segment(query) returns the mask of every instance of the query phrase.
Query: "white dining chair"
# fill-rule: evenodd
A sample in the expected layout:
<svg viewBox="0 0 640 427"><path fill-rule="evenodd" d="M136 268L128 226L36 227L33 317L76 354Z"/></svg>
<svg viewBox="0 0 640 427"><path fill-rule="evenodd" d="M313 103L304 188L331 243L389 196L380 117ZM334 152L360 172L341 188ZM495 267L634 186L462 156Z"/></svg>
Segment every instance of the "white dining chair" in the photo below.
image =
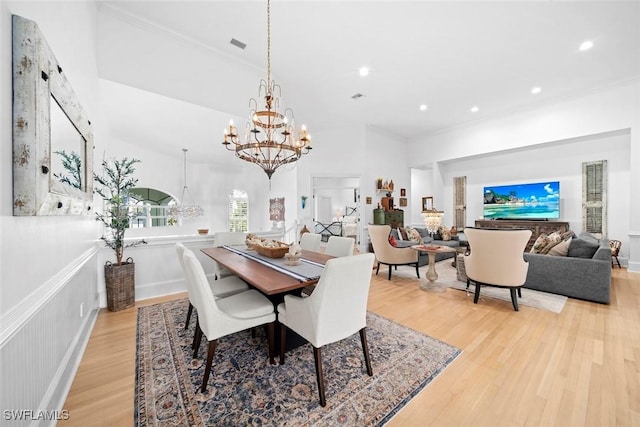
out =
<svg viewBox="0 0 640 427"><path fill-rule="evenodd" d="M375 256L371 253L331 259L327 262L314 292L309 297L299 297L292 295L285 295L284 300L277 308L279 321L281 325L280 338L280 365L285 363L286 329L291 329L310 343L313 347L320 404L323 408L326 404L324 379L322 370L321 347L339 341L359 332L363 349L366 370L369 376L373 375L366 337L366 325L367 303L371 278L371 273Z"/></svg>
<svg viewBox="0 0 640 427"><path fill-rule="evenodd" d="M353 255L354 245L355 239L348 237L330 236L327 242L325 249L325 254L330 255L336 257L340 257Z"/></svg>
<svg viewBox="0 0 640 427"><path fill-rule="evenodd" d="M208 284L215 298L219 298L232 295L249 289L248 285L241 279L236 276L229 276L225 278L216 280L212 278L207 277ZM176 250L179 262L185 278L185 281L189 298L189 306L185 323L185 330L188 328L194 305L191 296L189 279L186 270L183 258L184 252L192 252L181 243L175 243Z"/></svg>
<svg viewBox="0 0 640 427"><path fill-rule="evenodd" d="M315 252L319 252L321 243L321 235L316 233L303 233L300 239L300 246L302 250L306 250Z"/></svg>
<svg viewBox="0 0 640 427"><path fill-rule="evenodd" d="M196 358L203 333L208 342L208 349L204 375L200 391L205 393L212 365L218 339L225 336L258 326L267 325L268 355L271 364L275 364L275 353L274 332L276 316L273 304L269 299L256 290L249 290L219 299L215 299L208 284L203 268L193 253L185 250L184 257L185 267L194 291L194 304L198 311L198 322L196 332L197 337L194 352L194 358Z"/></svg>
<svg viewBox="0 0 640 427"><path fill-rule="evenodd" d="M214 232L214 245L217 247L227 245L241 245L245 243L246 237L246 233L242 232L234 232L227 231L223 232ZM213 260L214 272L216 278L222 278L227 277L233 275L233 273L219 264L219 263Z"/></svg>

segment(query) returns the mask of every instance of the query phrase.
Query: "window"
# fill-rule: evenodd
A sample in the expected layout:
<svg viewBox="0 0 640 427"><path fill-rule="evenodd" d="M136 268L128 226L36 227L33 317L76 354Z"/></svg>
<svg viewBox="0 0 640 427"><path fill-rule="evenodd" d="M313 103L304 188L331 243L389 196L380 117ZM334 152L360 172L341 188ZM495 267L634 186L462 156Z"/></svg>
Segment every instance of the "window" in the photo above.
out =
<svg viewBox="0 0 640 427"><path fill-rule="evenodd" d="M607 236L607 160L587 162L582 163L582 217L583 221L582 230L600 236Z"/></svg>
<svg viewBox="0 0 640 427"><path fill-rule="evenodd" d="M248 232L248 197L247 193L239 190L233 190L229 197L229 231L236 232Z"/></svg>

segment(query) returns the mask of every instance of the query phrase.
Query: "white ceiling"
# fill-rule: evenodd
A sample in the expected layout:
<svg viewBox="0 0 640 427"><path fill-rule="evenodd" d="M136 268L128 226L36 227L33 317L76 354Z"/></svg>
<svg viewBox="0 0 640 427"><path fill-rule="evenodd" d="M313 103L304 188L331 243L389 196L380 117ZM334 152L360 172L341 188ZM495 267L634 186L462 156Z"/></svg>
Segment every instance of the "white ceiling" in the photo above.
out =
<svg viewBox="0 0 640 427"><path fill-rule="evenodd" d="M614 83L640 77L640 2L546 1L519 2L453 1L295 1L273 0L271 11L273 76L282 87L283 102L295 111L297 122L305 122L312 132L328 128L364 124L376 126L408 139L475 121L542 106L547 102L579 95ZM139 101L131 101L127 90L102 90L112 132L125 134L144 121L146 131L135 136L142 145L151 125L157 127L148 143L158 147L158 138L165 138L167 152L199 140L199 155L210 155L209 144L221 142L222 129L229 116L246 117L249 97L256 97L259 78L266 78L266 1L104 1L99 6L98 58L100 78L170 97L156 103L152 95L138 91ZM579 52L578 45L589 38L596 45L588 52ZM229 43L232 37L246 43L248 48L241 50ZM357 71L363 64L371 68L370 76L362 78ZM543 88L539 95L529 93L534 85ZM166 102L176 98L194 105ZM480 106L479 113L470 113L472 105ZM356 92L365 96L356 101L351 98ZM423 103L429 105L425 113L417 108Z"/></svg>

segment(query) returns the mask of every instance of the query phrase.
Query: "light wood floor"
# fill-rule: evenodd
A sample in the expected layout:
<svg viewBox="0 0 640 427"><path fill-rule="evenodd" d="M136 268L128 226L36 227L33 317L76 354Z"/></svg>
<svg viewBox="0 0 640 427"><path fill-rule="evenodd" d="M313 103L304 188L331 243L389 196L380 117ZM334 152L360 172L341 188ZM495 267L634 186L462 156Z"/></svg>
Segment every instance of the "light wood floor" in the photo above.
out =
<svg viewBox="0 0 640 427"><path fill-rule="evenodd" d="M610 306L569 299L562 313L556 314L520 305L520 312L514 312L510 302L482 298L477 305L463 292L449 289L446 293L428 293L418 289L415 280L396 277L387 282L385 274L373 275L368 308L374 312L462 349L462 354L395 417L390 426L640 426L640 275L616 268L613 273L612 300ZM71 416L62 426L131 426L133 421L135 357L136 307L115 313L101 310L85 354L64 407ZM140 302L137 307L185 296L179 295Z"/></svg>

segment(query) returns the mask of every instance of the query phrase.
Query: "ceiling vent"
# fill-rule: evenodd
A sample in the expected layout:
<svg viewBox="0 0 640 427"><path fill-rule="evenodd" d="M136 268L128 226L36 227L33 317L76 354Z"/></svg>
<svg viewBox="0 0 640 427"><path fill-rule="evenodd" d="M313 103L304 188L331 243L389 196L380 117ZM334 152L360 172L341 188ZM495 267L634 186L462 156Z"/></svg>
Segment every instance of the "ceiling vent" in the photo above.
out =
<svg viewBox="0 0 640 427"><path fill-rule="evenodd" d="M351 98L355 100L357 100L363 97L364 97L364 95L360 93L355 93L357 94L354 94Z"/></svg>
<svg viewBox="0 0 640 427"><path fill-rule="evenodd" d="M246 46L246 44L234 38L233 37L229 43L239 48L244 50Z"/></svg>

